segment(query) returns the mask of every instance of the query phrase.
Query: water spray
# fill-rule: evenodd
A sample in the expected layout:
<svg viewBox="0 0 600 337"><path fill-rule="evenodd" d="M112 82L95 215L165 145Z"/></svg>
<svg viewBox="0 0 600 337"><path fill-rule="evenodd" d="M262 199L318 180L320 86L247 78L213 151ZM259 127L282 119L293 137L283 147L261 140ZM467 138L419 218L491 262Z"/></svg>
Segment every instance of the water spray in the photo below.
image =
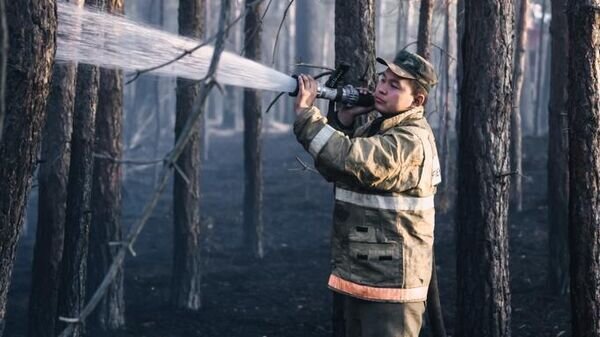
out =
<svg viewBox="0 0 600 337"><path fill-rule="evenodd" d="M72 3L58 2L57 62L76 62L95 65L106 68L117 68L132 72L138 72L145 69L153 69L149 73L154 75L173 76L195 80L202 80L206 75L214 47L208 45L197 48L202 43L192 39L165 32L120 16L107 13L94 8L82 8ZM297 77L286 74L230 52L223 52L216 75L216 80L222 84L264 90L283 92L295 96L298 91ZM317 97L334 101L347 105L372 106L374 102L373 96L361 94L355 87L348 85L341 87L337 85L349 68L348 64L341 64L331 75L325 85L319 84ZM168 62L180 57L176 62ZM187 54L181 58L182 53Z"/></svg>

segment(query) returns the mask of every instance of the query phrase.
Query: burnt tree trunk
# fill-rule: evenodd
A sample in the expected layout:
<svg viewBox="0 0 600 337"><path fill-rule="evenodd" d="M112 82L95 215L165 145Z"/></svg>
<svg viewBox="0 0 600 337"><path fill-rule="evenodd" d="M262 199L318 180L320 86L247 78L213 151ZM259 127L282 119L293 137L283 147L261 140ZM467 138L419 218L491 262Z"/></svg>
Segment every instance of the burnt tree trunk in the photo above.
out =
<svg viewBox="0 0 600 337"><path fill-rule="evenodd" d="M75 105L73 117L73 130L71 142L71 155L68 186L64 244L62 263L61 279L59 291L58 310L58 317L77 318L84 304L85 298L89 233L92 215L91 206L94 140L95 140L95 119L98 97L99 69L95 66L79 64L77 75ZM71 336L80 336L82 332L82 325L76 325ZM101 7L103 0L92 0L85 3ZM61 331L67 326L60 321L57 325L57 332ZM82 26L82 29L95 29L95 27Z"/></svg>
<svg viewBox="0 0 600 337"><path fill-rule="evenodd" d="M547 183L548 213L549 229L548 233L549 251L549 259L548 282L550 293L566 295L569 286L568 219L568 194L569 190L568 163L568 153L567 82L565 78L568 71L569 50L568 45L568 29L566 13L566 6L567 0L552 0L552 18L550 26L551 38L551 66L549 114L548 155L547 168L548 172Z"/></svg>
<svg viewBox="0 0 600 337"><path fill-rule="evenodd" d="M368 88L374 90L376 81L375 62L375 0L361 0L355 1L335 0L335 64L338 65L343 62L347 63L352 66L345 77L345 83ZM345 336L343 305L342 295L333 291L333 314L332 318L333 330L333 336ZM347 18L354 18L350 23Z"/></svg>
<svg viewBox="0 0 600 337"><path fill-rule="evenodd" d="M508 260L509 262L507 221L510 173L509 168L509 131L512 106L512 74L514 10L512 0L466 0L463 48L463 61L464 73L461 96L461 127L459 139L459 160L457 226L457 322L455 335L467 337L510 337L510 297Z"/></svg>
<svg viewBox="0 0 600 337"><path fill-rule="evenodd" d="M48 98L46 124L43 130L41 161L38 174L39 191L38 202L38 217L32 269L31 290L29 301L28 336L35 337L54 337L54 332L57 313L58 290L60 282L60 266L62 258L68 181L70 158L70 148L75 91L76 64L54 64L50 93Z"/></svg>
<svg viewBox="0 0 600 337"><path fill-rule="evenodd" d="M93 294L100 284L107 273L119 247L109 243L122 241L121 224L121 166L113 161L102 158L94 158L91 210L93 214L89 237L89 250L86 287L88 295ZM94 152L119 160L122 156L122 134L123 92L122 71L102 68L100 72L100 78L98 94L98 103L95 121L96 132L95 137ZM105 296L88 320L88 331L93 335L103 335L125 325L123 289L123 270L121 266L109 287ZM106 4L106 11L115 14L124 14L124 0L108 0Z"/></svg>
<svg viewBox="0 0 600 337"><path fill-rule="evenodd" d="M431 30L433 15L433 0L421 0L421 5L420 10L418 31L417 54L429 60L431 57Z"/></svg>
<svg viewBox="0 0 600 337"><path fill-rule="evenodd" d="M0 197L0 260L0 337L5 325L5 308L18 238L23 222L26 201L31 187L31 179L36 163L43 122L45 118L46 100L50 90L50 83L55 50L56 18L56 4L54 0L46 1L19 0L21 1L6 1L6 15L9 34L9 52L7 56L7 70L6 79L8 84L6 94L6 115L3 135L0 144Z"/></svg>
<svg viewBox="0 0 600 337"><path fill-rule="evenodd" d="M0 142L2 139L3 129L5 112L6 108L6 101L5 97L6 89L6 73L8 46L8 30L6 18L6 6L4 1L0 1Z"/></svg>
<svg viewBox="0 0 600 337"><path fill-rule="evenodd" d="M568 99L569 113L569 169L570 177L569 222L572 330L572 336L600 337L600 167L600 97L597 92L600 87L600 0L570 0L568 14L569 50L570 54Z"/></svg>
<svg viewBox="0 0 600 337"><path fill-rule="evenodd" d="M255 90L244 89L244 202L244 244L247 250L251 251L255 257L260 258L264 257L263 236L262 207L263 194L262 187L262 146L261 133L262 129L261 98L259 91ZM262 29L260 21L262 4L258 4L246 14L244 26L245 58L261 61L261 41ZM246 0L246 6L250 6L255 0Z"/></svg>
<svg viewBox="0 0 600 337"><path fill-rule="evenodd" d="M512 176L511 185L511 194L512 206L518 211L522 211L522 132L521 113L520 109L522 92L524 79L527 39L527 30L529 15L529 0L520 0L518 12L518 19L516 29L516 45L513 78L514 85L513 106L511 117L511 164L512 170L517 173Z"/></svg>
<svg viewBox="0 0 600 337"><path fill-rule="evenodd" d="M185 309L196 310L201 307L201 225L199 197L200 191L200 181L199 177L201 153L201 142L202 114L195 127L195 131L176 163L178 167L175 171L173 207L174 207L174 239L173 266L171 284L171 301L174 306ZM179 0L179 34L195 38L203 38L205 27L204 21L205 5L204 0ZM198 95L198 85L192 85L190 81L179 78L177 84L176 118L175 129L175 143L178 139L189 117L193 113L195 100Z"/></svg>

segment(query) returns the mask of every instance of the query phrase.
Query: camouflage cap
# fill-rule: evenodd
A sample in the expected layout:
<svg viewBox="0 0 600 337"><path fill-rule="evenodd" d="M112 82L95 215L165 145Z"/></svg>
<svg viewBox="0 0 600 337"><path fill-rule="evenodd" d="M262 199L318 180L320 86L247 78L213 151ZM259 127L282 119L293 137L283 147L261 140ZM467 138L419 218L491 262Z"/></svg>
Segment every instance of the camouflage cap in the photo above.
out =
<svg viewBox="0 0 600 337"><path fill-rule="evenodd" d="M390 70L400 77L410 79L414 79L428 91L438 82L436 73L432 64L422 57L418 55L405 50L401 50L396 55L393 61L386 60L378 57L376 60L380 63L387 66Z"/></svg>

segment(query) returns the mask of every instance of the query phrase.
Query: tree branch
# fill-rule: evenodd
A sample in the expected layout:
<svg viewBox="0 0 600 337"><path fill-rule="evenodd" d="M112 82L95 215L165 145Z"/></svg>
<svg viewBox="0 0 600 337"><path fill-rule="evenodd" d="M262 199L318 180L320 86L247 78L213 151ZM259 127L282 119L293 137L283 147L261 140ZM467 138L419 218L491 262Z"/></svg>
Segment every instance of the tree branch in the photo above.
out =
<svg viewBox="0 0 600 337"><path fill-rule="evenodd" d="M287 16L289 10L294 1L295 0L290 0L285 10L281 21L280 22L276 36L272 55L272 64L276 63L275 62L275 55L277 48L279 38L281 30Z"/></svg>

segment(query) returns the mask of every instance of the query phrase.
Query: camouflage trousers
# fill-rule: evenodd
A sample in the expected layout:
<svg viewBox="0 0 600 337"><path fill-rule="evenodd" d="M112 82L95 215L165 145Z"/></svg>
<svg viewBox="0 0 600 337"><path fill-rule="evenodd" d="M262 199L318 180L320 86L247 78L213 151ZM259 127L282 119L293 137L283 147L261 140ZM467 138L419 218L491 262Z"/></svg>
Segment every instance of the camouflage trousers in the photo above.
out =
<svg viewBox="0 0 600 337"><path fill-rule="evenodd" d="M401 303L388 303L367 301L344 295L344 301L345 337L418 337L422 324L422 319L425 309L425 302Z"/></svg>

